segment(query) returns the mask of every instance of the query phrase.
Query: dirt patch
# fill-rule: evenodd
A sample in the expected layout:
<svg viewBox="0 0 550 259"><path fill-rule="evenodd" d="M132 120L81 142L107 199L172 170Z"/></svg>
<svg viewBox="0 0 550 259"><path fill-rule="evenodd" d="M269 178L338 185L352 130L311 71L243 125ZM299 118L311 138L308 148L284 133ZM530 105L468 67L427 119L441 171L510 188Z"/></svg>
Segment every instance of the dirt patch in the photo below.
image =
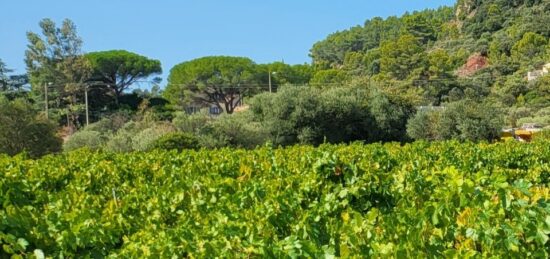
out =
<svg viewBox="0 0 550 259"><path fill-rule="evenodd" d="M460 77L466 77L470 76L474 74L478 71L488 66L489 64L489 59L485 56L484 56L479 53L475 53L469 57L466 63L461 68L457 70L456 74Z"/></svg>

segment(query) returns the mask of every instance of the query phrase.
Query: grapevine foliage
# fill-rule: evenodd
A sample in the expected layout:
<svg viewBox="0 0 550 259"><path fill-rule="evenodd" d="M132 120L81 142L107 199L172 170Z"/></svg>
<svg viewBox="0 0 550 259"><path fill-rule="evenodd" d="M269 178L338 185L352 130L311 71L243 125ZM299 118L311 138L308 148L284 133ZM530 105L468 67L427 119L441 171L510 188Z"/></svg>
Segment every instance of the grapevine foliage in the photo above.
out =
<svg viewBox="0 0 550 259"><path fill-rule="evenodd" d="M479 144L451 142L432 143L418 142L402 146L397 144L297 146L278 150L268 146L252 150L231 149L188 151L160 151L119 154L81 150L34 160L21 155L14 157L0 156L0 257L161 257L305 257L356 256L410 258L423 257L531 257L548 258L550 249L548 238L550 231L549 179L550 173L550 141L540 141L532 144L515 143Z"/></svg>

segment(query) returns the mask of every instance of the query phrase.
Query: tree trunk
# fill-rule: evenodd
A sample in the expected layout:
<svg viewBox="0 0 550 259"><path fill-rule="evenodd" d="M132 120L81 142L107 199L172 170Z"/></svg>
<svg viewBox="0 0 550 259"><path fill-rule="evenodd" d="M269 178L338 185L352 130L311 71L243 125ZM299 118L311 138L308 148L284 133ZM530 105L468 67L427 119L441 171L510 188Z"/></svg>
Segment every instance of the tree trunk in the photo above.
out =
<svg viewBox="0 0 550 259"><path fill-rule="evenodd" d="M225 102L225 110L227 114L232 114L234 111L234 107L231 103Z"/></svg>
<svg viewBox="0 0 550 259"><path fill-rule="evenodd" d="M120 94L116 89L115 87L114 92L115 104L118 109L120 105L119 104L119 98Z"/></svg>

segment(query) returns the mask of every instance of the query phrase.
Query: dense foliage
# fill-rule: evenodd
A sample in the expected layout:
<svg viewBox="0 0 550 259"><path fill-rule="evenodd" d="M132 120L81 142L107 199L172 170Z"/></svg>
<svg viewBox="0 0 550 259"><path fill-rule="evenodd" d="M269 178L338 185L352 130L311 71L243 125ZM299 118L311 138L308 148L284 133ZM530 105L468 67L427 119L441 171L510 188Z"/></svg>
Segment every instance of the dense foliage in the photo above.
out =
<svg viewBox="0 0 550 259"><path fill-rule="evenodd" d="M22 152L26 152L33 157L38 157L50 153L61 151L62 140L57 136L56 129L56 125L52 122L42 117L36 112L32 108L31 104L26 101L21 99L17 99L13 101L9 101L0 96L0 153L14 155Z"/></svg>
<svg viewBox="0 0 550 259"><path fill-rule="evenodd" d="M112 92L117 104L121 95L133 84L137 81L146 79L153 75L160 74L162 70L160 61L151 59L134 53L122 50L113 50L109 51L93 52L85 55L85 58L89 61L93 71L92 80L96 80L105 90Z"/></svg>
<svg viewBox="0 0 550 259"><path fill-rule="evenodd" d="M368 142L387 141L406 141L405 133L400 131L405 128L407 120L414 110L411 105L397 102L380 93L366 91L365 89L356 88L333 87L326 89L322 89L307 87L284 87L276 94L264 94L256 96L250 103L250 110L252 114L252 120L259 122L271 135L271 142L278 145L290 145L298 143L306 144L339 143L359 140Z"/></svg>
<svg viewBox="0 0 550 259"><path fill-rule="evenodd" d="M310 87L283 86L275 93L266 93L257 95L248 101L250 109L232 114L224 114L220 116L213 116L207 113L188 114L183 112L176 112L172 121L158 120L155 116L156 112L150 109L141 114L131 116L122 123L120 116L114 116L89 125L70 137L64 147L68 151L84 147L92 149L104 149L123 152L137 150L145 151L154 147L171 149L172 144L162 145L150 144L175 131L187 135L197 141L197 147L212 148L228 147L253 148L270 142L277 146L285 146L297 144L348 143L354 141L374 142L383 141L407 141L406 128L407 121L414 113L414 108L411 104L377 91L367 91L361 88L341 87L333 87L329 89L322 89ZM136 142L149 143L144 146L136 146ZM169 141L176 141L171 137L167 137Z"/></svg>
<svg viewBox="0 0 550 259"><path fill-rule="evenodd" d="M210 105L218 107L219 109L231 114L241 101L244 96L248 96L255 92L259 92L258 85L259 79L256 73L256 65L252 60L242 57L213 56L211 57L205 57L182 63L175 66L170 72L165 97L175 104L180 104L184 102L198 103L202 105Z"/></svg>
<svg viewBox="0 0 550 259"><path fill-rule="evenodd" d="M155 143L151 146L156 149L169 150L176 150L181 151L185 149L196 149L199 145L198 141L194 135L188 133L180 132L175 133L171 133L161 137L155 141Z"/></svg>
<svg viewBox="0 0 550 259"><path fill-rule="evenodd" d="M490 141L500 138L502 128L504 123L500 117L494 115L499 113L498 109L489 105L476 103L470 100L465 100L449 104L450 105L431 110L421 110L412 118L408 121L407 130L408 134L414 139L421 140L440 140L453 139L475 141L485 140Z"/></svg>
<svg viewBox="0 0 550 259"><path fill-rule="evenodd" d="M537 114L539 109L549 107L550 94L545 89L548 85L548 79L540 78L530 82L526 81L528 72L540 71L544 64L550 63L550 47L549 43L550 29L547 25L550 20L550 2L537 0L516 1L496 0L479 1L475 0L461 0L453 7L443 7L438 9L407 13L400 17L376 18L368 20L362 25L332 34L312 47L311 52L314 66L317 70L315 75L325 79L327 75L338 75L340 82L348 81L352 78L370 77L369 86L374 85L382 89L399 87L404 94L413 89L421 89L415 95L421 105L439 105L466 97L491 102L504 108L501 112L507 119L508 126L516 126L518 121L537 122L548 125L543 115Z"/></svg>
<svg viewBox="0 0 550 259"><path fill-rule="evenodd" d="M158 151L147 153L114 154L84 150L33 160L20 156L12 157L0 156L0 256L42 254L55 257L115 256L130 257L283 257L362 256L403 258L410 257L528 257L547 258L549 253L548 238L550 231L549 181L550 173L550 143L544 139L532 144L514 142L494 144L477 144L450 142L400 144L346 145L299 146L282 149L267 147L252 150L226 149L176 152Z"/></svg>
<svg viewBox="0 0 550 259"><path fill-rule="evenodd" d="M416 139L446 139L477 140L498 138L498 127L518 127L525 123L535 123L550 127L550 76L543 73L550 68L550 29L547 25L550 20L550 2L541 0L460 0L454 6L408 13L386 18L375 17L358 26L331 34L325 39L314 44L310 52L313 64L291 65L280 62L258 64L246 57L222 56L209 56L181 62L171 69L165 91L161 92L158 78L149 81L149 77L161 72L159 61L123 50L102 51L85 54L80 51L82 41L76 32L76 26L68 19L58 28L50 18L40 21L41 35L31 32L27 34L29 42L26 59L32 90L26 97L20 85L13 85L11 70L0 61L1 94L11 99L21 96L32 101L35 110L42 109L48 92L49 116L62 125L67 125L71 134L76 128L82 129L86 123L84 97L88 96L88 119L94 123L124 109L133 114L131 123L123 130L78 133L66 146L67 151L84 146L124 151L149 149L157 138L173 131L154 126L176 124L172 120L183 112L190 113L208 110L213 116L197 116L188 118L203 123L191 131L180 130L194 135L202 147L254 147L269 141L277 145L333 143L355 141L405 141L412 137ZM128 94L129 87L144 80L152 87L151 92L139 90ZM142 124L139 117L145 109L154 114L154 123ZM425 106L450 107L446 112L424 112ZM252 111L243 115L214 117L221 113L239 113L248 108ZM415 117L415 108L422 110ZM473 105L461 103L465 99Z"/></svg>
<svg viewBox="0 0 550 259"><path fill-rule="evenodd" d="M51 107L47 117L52 113L52 117L61 122L61 117L67 125L74 128L79 124L80 116L83 115L84 107L83 102L86 82L90 79L92 72L90 64L82 55L82 39L78 36L75 25L70 19L65 19L59 28L52 19L44 19L39 22L42 36L31 31L26 33L29 43L25 52L25 61L35 100L43 106Z"/></svg>

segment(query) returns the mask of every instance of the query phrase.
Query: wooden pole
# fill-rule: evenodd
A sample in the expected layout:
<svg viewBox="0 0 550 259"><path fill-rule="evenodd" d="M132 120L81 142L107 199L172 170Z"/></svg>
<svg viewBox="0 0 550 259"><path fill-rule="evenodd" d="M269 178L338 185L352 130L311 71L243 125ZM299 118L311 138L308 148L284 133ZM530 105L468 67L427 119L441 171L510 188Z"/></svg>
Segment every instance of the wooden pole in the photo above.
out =
<svg viewBox="0 0 550 259"><path fill-rule="evenodd" d="M85 100L86 116L86 126L90 125L89 124L89 113L88 96L88 88L89 87L85 86Z"/></svg>
<svg viewBox="0 0 550 259"><path fill-rule="evenodd" d="M272 93L272 85L271 74L271 70L268 70L268 74L269 74L268 78L269 84L269 92Z"/></svg>

